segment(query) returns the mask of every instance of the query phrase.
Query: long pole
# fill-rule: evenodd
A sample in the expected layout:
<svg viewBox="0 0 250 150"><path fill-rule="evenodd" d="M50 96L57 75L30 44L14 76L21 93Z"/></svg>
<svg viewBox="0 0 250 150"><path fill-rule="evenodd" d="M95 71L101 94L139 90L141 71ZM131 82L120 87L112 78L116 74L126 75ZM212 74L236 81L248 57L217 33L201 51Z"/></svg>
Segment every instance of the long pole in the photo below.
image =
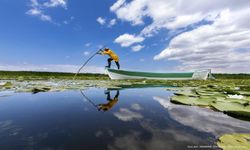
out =
<svg viewBox="0 0 250 150"><path fill-rule="evenodd" d="M81 93L84 98L89 101L92 105L98 109L97 105L90 100L83 92L84 91L80 90Z"/></svg>
<svg viewBox="0 0 250 150"><path fill-rule="evenodd" d="M75 80L75 78L79 73L82 69L82 68L86 66L89 61L96 55L97 55L98 52L102 50L101 48L100 50L99 50L96 52L87 60L85 62L79 69L75 75L74 74L73 80Z"/></svg>

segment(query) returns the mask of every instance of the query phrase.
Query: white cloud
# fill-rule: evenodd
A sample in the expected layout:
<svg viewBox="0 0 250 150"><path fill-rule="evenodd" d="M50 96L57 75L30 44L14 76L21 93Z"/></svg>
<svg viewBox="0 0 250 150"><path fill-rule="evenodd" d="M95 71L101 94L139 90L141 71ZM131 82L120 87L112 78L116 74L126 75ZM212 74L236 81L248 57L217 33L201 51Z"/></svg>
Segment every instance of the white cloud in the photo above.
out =
<svg viewBox="0 0 250 150"><path fill-rule="evenodd" d="M114 115L115 116L119 119L126 122L129 121L131 121L135 119L140 119L144 117L139 113L135 112L134 112L126 108L122 108L118 111L120 112L115 112Z"/></svg>
<svg viewBox="0 0 250 150"><path fill-rule="evenodd" d="M43 5L47 7L56 7L60 6L66 9L67 9L67 4L66 0L50 0L46 2L43 4Z"/></svg>
<svg viewBox="0 0 250 150"><path fill-rule="evenodd" d="M122 35L120 35L120 36L116 38L114 42L117 43L118 43L123 47L128 47L134 44L135 43L139 43L145 40L144 39L143 37L136 36L132 34L128 34L126 33Z"/></svg>
<svg viewBox="0 0 250 150"><path fill-rule="evenodd" d="M52 22L56 24L53 20L51 16L45 13L45 12L48 8L61 7L65 8L66 10L67 6L67 2L64 0L52 0L46 1L43 3L39 3L39 1L37 0L30 0L30 4L29 5L30 9L26 12L26 14L31 16L35 16L39 18L43 21ZM68 21L64 21L64 24L68 24Z"/></svg>
<svg viewBox="0 0 250 150"><path fill-rule="evenodd" d="M97 20L98 23L102 25L103 25L107 22L106 21L104 18L100 17L98 17Z"/></svg>
<svg viewBox="0 0 250 150"><path fill-rule="evenodd" d="M212 68L216 72L249 72L250 64L250 23L245 21L250 14L250 9L245 10L241 10L233 12L227 9L221 12L219 17L217 17L211 25L205 25L191 31L183 33L171 40L169 46L159 54L154 57L155 60L165 59L170 60L175 60L180 62L183 64L178 68L181 70L192 70L201 68ZM240 50L244 48L244 51ZM231 19L236 18L238 19Z"/></svg>
<svg viewBox="0 0 250 150"><path fill-rule="evenodd" d="M139 104L135 103L136 104L132 104L131 107L133 109L137 111L143 110L143 109Z"/></svg>
<svg viewBox="0 0 250 150"><path fill-rule="evenodd" d="M107 27L111 27L115 25L117 22L117 20L115 19L111 19L111 20L100 17L98 17L96 21L101 25L106 25Z"/></svg>
<svg viewBox="0 0 250 150"><path fill-rule="evenodd" d="M181 63L178 69L181 70L192 70L202 68L211 68L217 72L249 72L250 56L250 44L249 39L250 24L248 16L250 16L250 0L244 0L237 1L233 0L222 0L218 1L212 0L203 0L202 2L198 0L191 0L187 1L181 0L134 0L132 1L118 0L110 7L110 11L114 12L118 19L129 22L133 25L138 25L145 24L144 19L149 18L152 22L144 27L139 34L139 37L145 38L153 36L162 29L165 29L169 31L168 33L179 33L173 36L177 36L171 40L169 46L156 56L153 58L156 60L164 59L177 61ZM188 32L180 34L181 31L191 25L198 24L196 23L201 23ZM169 38L168 34L165 38Z"/></svg>
<svg viewBox="0 0 250 150"><path fill-rule="evenodd" d="M50 16L42 14L40 17L41 20L43 21L47 21L51 22L52 20L52 18Z"/></svg>
<svg viewBox="0 0 250 150"><path fill-rule="evenodd" d="M141 45L137 45L132 47L132 51L137 52L144 48L145 47Z"/></svg>
<svg viewBox="0 0 250 150"><path fill-rule="evenodd" d="M1 65L0 63L0 70L15 71L40 71L57 72L70 72L74 73L82 66L78 65L71 65L57 64L39 65L34 65L30 64L24 65ZM80 72L97 73L105 73L105 69L104 71L103 67L91 66L87 66Z"/></svg>
<svg viewBox="0 0 250 150"><path fill-rule="evenodd" d="M116 14L119 19L128 21L132 22L133 25L136 25L143 24L142 18L145 14L143 10L143 9L145 6L145 0L135 0L133 1L128 4L126 4L124 0L118 0L117 2L110 7L110 10L116 13Z"/></svg>
<svg viewBox="0 0 250 150"><path fill-rule="evenodd" d="M122 6L125 2L125 0L117 0L117 2L113 4L110 8L111 11L115 11Z"/></svg>
<svg viewBox="0 0 250 150"><path fill-rule="evenodd" d="M111 27L115 25L116 23L116 19L111 19L113 20L110 20L108 27Z"/></svg>
<svg viewBox="0 0 250 150"><path fill-rule="evenodd" d="M126 0L118 0L110 7L110 11L114 12L119 19L130 22L134 25L142 24L144 23L143 19L147 17L152 20L152 25L146 26L145 30L148 30L148 33L162 28L175 29L182 27L185 27L192 24L200 21L204 19L208 20L212 20L223 10L230 7L230 10L239 10L243 8L249 8L250 1L246 0L234 1L236 0L222 0L218 1L204 0L201 2L198 0L191 0L187 1L181 0L153 0L155 1L149 0L134 0L126 3Z"/></svg>
<svg viewBox="0 0 250 150"><path fill-rule="evenodd" d="M86 56L87 56L91 53L88 51L86 51L83 53L85 57Z"/></svg>
<svg viewBox="0 0 250 150"><path fill-rule="evenodd" d="M31 15L37 16L41 14L42 13L41 10L40 10L36 8L33 8L29 10L26 12L26 14Z"/></svg>

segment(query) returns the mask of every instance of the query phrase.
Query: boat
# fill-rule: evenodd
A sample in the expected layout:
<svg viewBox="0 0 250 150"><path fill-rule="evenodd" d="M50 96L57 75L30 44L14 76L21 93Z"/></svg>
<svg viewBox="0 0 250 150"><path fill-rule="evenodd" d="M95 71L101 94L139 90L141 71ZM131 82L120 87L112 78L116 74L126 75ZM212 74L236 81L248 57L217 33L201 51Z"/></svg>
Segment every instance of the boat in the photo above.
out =
<svg viewBox="0 0 250 150"><path fill-rule="evenodd" d="M140 72L134 71L120 70L108 68L106 68L106 71L108 75L112 80L127 79L143 79L162 80L206 80L209 78L214 78L211 73L211 69L202 70L198 70L194 72L189 72L171 73L166 73L148 72Z"/></svg>

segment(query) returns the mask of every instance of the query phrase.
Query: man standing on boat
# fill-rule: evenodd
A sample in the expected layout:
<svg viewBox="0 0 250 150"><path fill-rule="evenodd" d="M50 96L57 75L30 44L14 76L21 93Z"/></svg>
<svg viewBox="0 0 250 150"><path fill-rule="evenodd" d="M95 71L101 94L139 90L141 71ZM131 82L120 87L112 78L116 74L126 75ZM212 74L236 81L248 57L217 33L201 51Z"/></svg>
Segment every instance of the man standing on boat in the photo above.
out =
<svg viewBox="0 0 250 150"><path fill-rule="evenodd" d="M107 48L105 48L105 49L99 52L98 53L98 54L105 55L109 55L110 59L109 57L107 61L108 61L108 66L105 66L109 68L111 67L111 61L113 61L114 60L118 69L120 69L119 59L118 55L115 54L111 49Z"/></svg>

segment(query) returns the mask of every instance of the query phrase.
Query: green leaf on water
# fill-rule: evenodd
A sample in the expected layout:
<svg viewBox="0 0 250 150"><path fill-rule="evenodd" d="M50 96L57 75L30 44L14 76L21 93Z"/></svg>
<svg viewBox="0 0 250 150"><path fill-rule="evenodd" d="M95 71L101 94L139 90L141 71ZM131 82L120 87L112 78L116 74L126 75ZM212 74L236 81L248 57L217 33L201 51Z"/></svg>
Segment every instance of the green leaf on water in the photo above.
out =
<svg viewBox="0 0 250 150"><path fill-rule="evenodd" d="M197 97L198 95L191 91L179 91L181 92L176 92L173 94L180 96L184 96Z"/></svg>
<svg viewBox="0 0 250 150"><path fill-rule="evenodd" d="M246 116L250 116L250 108L249 106L245 106L239 103L235 102L226 102L216 101L215 103L211 103L211 106L216 109L223 112L235 115Z"/></svg>
<svg viewBox="0 0 250 150"><path fill-rule="evenodd" d="M239 111L245 108L244 107L242 104L233 102L228 102L216 101L216 102L211 104L211 106L220 111Z"/></svg>
<svg viewBox="0 0 250 150"><path fill-rule="evenodd" d="M171 102L178 103L186 105L190 105L205 106L209 106L211 102L212 103L215 99L213 98L200 97L196 97L180 96L174 96L172 97L171 98Z"/></svg>
<svg viewBox="0 0 250 150"><path fill-rule="evenodd" d="M250 134L226 134L222 136L218 139L217 143L218 147L224 150L235 150L237 149L242 150L246 150L250 148Z"/></svg>

